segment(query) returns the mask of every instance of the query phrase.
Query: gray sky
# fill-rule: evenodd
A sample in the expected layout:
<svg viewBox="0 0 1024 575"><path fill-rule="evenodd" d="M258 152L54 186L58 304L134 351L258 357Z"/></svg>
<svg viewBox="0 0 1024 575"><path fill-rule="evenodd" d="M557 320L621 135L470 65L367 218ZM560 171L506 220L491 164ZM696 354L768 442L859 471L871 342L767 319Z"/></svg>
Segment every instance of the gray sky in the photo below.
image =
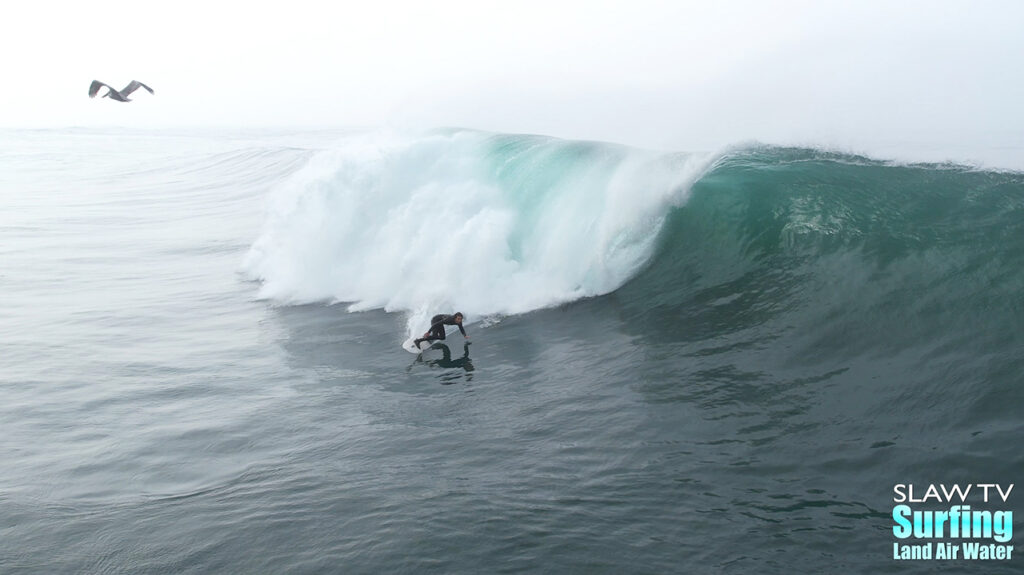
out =
<svg viewBox="0 0 1024 575"><path fill-rule="evenodd" d="M184 1L156 4L133 1L67 2L41 0L8 3L0 29L0 49L4 55L4 89L0 93L0 127L108 126L281 126L314 127L379 126L416 129L451 126L613 141L648 147L684 150L706 149L748 140L872 147L909 144L957 149L1024 148L1024 2L861 1L769 2L599 1L468 1L250 2ZM121 87L136 78L156 89L156 97L140 91L128 105L86 96L93 78Z"/></svg>

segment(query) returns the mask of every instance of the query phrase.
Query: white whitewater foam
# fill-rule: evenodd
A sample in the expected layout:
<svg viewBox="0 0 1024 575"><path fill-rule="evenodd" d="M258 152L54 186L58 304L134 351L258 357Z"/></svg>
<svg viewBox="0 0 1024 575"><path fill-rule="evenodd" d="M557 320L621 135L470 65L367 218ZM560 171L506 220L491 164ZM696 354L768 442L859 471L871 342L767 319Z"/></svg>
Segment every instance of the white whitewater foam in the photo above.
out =
<svg viewBox="0 0 1024 575"><path fill-rule="evenodd" d="M409 334L422 330L431 314L463 311L471 320L490 315L517 314L615 290L648 260L668 209L685 201L690 186L710 163L711 157L669 155L604 144L574 142L530 136L507 136L461 131L411 138L377 133L351 136L329 151L321 152L270 195L266 225L245 259L244 269L249 276L263 282L260 296L284 304L318 301L347 302L351 311L375 309L410 312Z"/></svg>

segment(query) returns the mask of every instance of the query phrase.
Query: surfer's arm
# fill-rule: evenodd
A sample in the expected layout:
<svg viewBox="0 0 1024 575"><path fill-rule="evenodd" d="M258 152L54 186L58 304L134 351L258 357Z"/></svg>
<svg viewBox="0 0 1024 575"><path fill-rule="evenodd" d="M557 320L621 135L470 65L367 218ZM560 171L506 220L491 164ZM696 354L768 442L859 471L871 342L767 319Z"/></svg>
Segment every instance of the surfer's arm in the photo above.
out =
<svg viewBox="0 0 1024 575"><path fill-rule="evenodd" d="M462 335L466 338L468 338L468 336L462 324L456 324L458 327Z"/></svg>

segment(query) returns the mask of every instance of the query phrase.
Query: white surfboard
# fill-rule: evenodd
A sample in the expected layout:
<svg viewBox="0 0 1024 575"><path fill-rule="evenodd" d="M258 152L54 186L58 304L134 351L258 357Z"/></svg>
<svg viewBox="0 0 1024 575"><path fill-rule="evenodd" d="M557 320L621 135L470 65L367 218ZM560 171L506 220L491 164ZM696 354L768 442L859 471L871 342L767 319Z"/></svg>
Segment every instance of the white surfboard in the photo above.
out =
<svg viewBox="0 0 1024 575"><path fill-rule="evenodd" d="M402 344L402 347L407 351L418 354L430 348L433 342L427 341L421 341L418 348L414 343L415 338L411 337Z"/></svg>

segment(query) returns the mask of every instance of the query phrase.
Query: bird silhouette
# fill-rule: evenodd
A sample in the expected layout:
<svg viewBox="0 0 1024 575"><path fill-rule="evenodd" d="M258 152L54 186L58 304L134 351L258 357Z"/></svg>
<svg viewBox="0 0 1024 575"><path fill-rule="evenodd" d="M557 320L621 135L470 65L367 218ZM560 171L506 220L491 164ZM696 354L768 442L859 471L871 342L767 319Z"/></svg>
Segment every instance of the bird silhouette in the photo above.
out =
<svg viewBox="0 0 1024 575"><path fill-rule="evenodd" d="M127 97L139 88L143 88L153 94L155 93L153 89L140 82L133 80L124 88L119 91L104 83L94 80L90 86L89 91L89 97L94 98L102 87L108 88L108 92L101 97L108 97L116 101L125 102L132 101Z"/></svg>

